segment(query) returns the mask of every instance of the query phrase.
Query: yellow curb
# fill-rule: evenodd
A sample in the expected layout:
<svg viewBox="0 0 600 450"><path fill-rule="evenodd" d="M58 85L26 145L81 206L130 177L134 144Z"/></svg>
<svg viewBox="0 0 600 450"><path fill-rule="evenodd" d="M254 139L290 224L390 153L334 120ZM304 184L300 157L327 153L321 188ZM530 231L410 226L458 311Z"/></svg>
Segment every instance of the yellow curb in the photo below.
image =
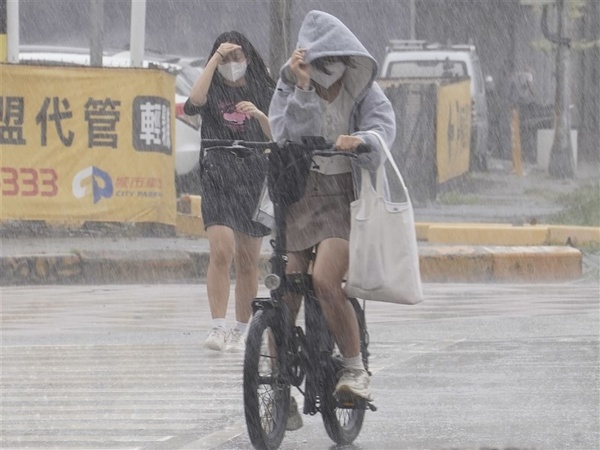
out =
<svg viewBox="0 0 600 450"><path fill-rule="evenodd" d="M421 277L423 282L471 282L490 281L492 278L492 270L493 266L492 255L479 247L457 246L439 247L441 246L434 246L419 248L419 260Z"/></svg>
<svg viewBox="0 0 600 450"><path fill-rule="evenodd" d="M422 222L420 223L415 223L416 238L420 241L427 241L428 239L428 235L429 227L435 223L428 223Z"/></svg>
<svg viewBox="0 0 600 450"><path fill-rule="evenodd" d="M548 234L548 227L539 225L533 226L513 226L509 224L441 224L439 225L430 225L428 231L428 239L430 243L441 244L453 244L522 246L537 245L543 245L546 243Z"/></svg>
<svg viewBox="0 0 600 450"><path fill-rule="evenodd" d="M186 195L181 196L178 200L177 205L177 209L178 213L189 215L196 217L201 217L201 196L195 195Z"/></svg>
<svg viewBox="0 0 600 450"><path fill-rule="evenodd" d="M531 247L485 247L485 249L493 255L493 277L495 281L504 281L508 282L521 281L562 281L578 279L582 276L582 255L580 251L574 248L568 247L539 246Z"/></svg>
<svg viewBox="0 0 600 450"><path fill-rule="evenodd" d="M202 217L196 217L191 215L183 214L178 213L176 220L176 232L178 236L185 236L203 238L207 237L203 222Z"/></svg>
<svg viewBox="0 0 600 450"><path fill-rule="evenodd" d="M600 227L584 227L556 225L548 226L549 230L548 242L552 244L560 244L564 245L570 242L570 244L575 246L584 244L595 243L600 244Z"/></svg>
<svg viewBox="0 0 600 450"><path fill-rule="evenodd" d="M419 248L419 260L422 282L522 282L575 280L582 277L582 256L579 250L569 247L543 246L521 246L515 247L493 246L427 246Z"/></svg>
<svg viewBox="0 0 600 450"><path fill-rule="evenodd" d="M176 221L176 232L178 236L183 236L205 238L206 234L202 217L201 208L201 196L195 195L184 195L179 198L177 206L178 211Z"/></svg>
<svg viewBox="0 0 600 450"><path fill-rule="evenodd" d="M472 222L452 223L428 222L415 222L415 228L417 240L424 241L429 241L429 230L431 226L438 227L440 226L457 227L511 227L511 224L501 224L479 223Z"/></svg>
<svg viewBox="0 0 600 450"><path fill-rule="evenodd" d="M38 284L71 283L76 282L82 277L82 269L81 260L79 256L75 254L58 254L50 255L42 254L0 258L0 284L4 285L17 284Z"/></svg>
<svg viewBox="0 0 600 450"><path fill-rule="evenodd" d="M193 260L189 253L179 250L149 250L133 252L105 250L103 251L86 251L80 253L81 262L83 271L83 276L87 283L131 283L154 282L159 279L162 284L171 280L194 279L193 269L194 270Z"/></svg>

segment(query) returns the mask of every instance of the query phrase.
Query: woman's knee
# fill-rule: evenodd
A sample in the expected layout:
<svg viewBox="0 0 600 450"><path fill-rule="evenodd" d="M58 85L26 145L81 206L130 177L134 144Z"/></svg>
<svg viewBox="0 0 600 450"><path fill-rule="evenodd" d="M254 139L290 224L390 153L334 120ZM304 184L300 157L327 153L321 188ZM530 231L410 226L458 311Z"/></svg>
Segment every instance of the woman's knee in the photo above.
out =
<svg viewBox="0 0 600 450"><path fill-rule="evenodd" d="M216 225L214 226L210 226L207 231L209 243L210 264L222 266L223 265L230 266L233 259L234 247L235 249L233 231L225 226Z"/></svg>
<svg viewBox="0 0 600 450"><path fill-rule="evenodd" d="M234 258L235 262L235 267L237 276L256 276L258 269L258 265L260 257L260 241L252 241L248 239L244 243L237 242L235 254Z"/></svg>
<svg viewBox="0 0 600 450"><path fill-rule="evenodd" d="M210 263L215 265L222 266L224 265L229 266L231 265L233 258L233 249L226 245L219 244L213 245L211 243L210 250Z"/></svg>
<svg viewBox="0 0 600 450"><path fill-rule="evenodd" d="M238 261L237 258L235 264L236 277L247 278L256 278L258 274L258 258L254 259L247 258L242 261Z"/></svg>
<svg viewBox="0 0 600 450"><path fill-rule="evenodd" d="M313 285L316 294L319 301L325 304L333 304L346 299L341 286L342 282L342 279L330 273L317 272L313 273L312 277Z"/></svg>

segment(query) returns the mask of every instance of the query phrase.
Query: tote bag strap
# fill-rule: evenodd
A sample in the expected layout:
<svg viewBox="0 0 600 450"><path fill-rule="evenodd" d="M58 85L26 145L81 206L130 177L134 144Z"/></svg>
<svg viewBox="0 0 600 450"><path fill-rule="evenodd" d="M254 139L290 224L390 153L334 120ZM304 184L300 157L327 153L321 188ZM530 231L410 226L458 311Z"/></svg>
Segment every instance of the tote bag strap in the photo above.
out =
<svg viewBox="0 0 600 450"><path fill-rule="evenodd" d="M381 136L377 132L368 130L367 133L371 134L379 140L380 144L383 149L399 180L405 193L408 203L412 203L410 201L409 193L399 169L396 164L394 159L387 145ZM383 192L383 177L378 174L377 181L377 186L376 188L377 192ZM381 166L382 168L384 163L382 163Z"/></svg>
<svg viewBox="0 0 600 450"><path fill-rule="evenodd" d="M374 192L381 195L374 187L371 180L370 172L366 169L361 167L361 186L359 196L361 198L366 198L366 196L370 195ZM381 171L382 167L381 165L377 172L377 179L376 183L379 188L380 181L379 181L382 177Z"/></svg>

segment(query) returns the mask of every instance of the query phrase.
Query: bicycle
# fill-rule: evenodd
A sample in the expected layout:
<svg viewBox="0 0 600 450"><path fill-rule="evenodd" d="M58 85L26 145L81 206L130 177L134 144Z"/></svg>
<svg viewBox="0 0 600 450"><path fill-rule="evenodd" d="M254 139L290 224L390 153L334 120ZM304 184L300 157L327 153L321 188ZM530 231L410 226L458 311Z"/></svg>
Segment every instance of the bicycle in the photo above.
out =
<svg viewBox="0 0 600 450"><path fill-rule="evenodd" d="M303 143L247 142L243 141L211 140L203 144L236 148L261 149L268 159L268 188L274 207L274 237L271 241L273 252L270 262L272 271L265 279L265 285L270 291L270 297L255 299L252 304L253 315L247 336L243 375L244 409L249 437L254 448L270 450L278 448L285 434L292 385L304 396L303 414L315 415L320 412L327 434L337 444L350 444L360 434L366 409L377 410L372 403L357 397L336 399L334 392L342 366L342 360L326 324L313 288L310 274L286 274L286 208L302 197L313 155L330 156L343 154L349 157L356 157L353 153L332 152L333 145L320 138L303 138ZM368 351L369 337L366 327L364 301L362 308L357 299L349 298L358 319L361 353L364 365L368 372ZM290 312L282 297L288 293L297 293L304 297L304 327L290 323Z"/></svg>

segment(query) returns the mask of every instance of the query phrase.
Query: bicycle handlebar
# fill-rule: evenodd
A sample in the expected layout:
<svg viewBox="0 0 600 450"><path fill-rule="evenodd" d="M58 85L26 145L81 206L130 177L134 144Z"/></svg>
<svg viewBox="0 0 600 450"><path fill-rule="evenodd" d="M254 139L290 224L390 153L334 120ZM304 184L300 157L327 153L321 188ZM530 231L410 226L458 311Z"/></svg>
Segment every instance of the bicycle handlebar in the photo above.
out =
<svg viewBox="0 0 600 450"><path fill-rule="evenodd" d="M335 150L335 144L321 137L315 136L302 137L302 143L298 143L290 141L285 141L281 143L273 141L249 141L229 139L203 139L202 143L205 149L216 147L240 147L265 150L272 148L282 149L288 146L293 146L297 148L304 148L310 151L313 155L322 156L329 156L344 155L350 157L355 157L361 153L369 153L370 147L366 144L361 144L357 147L355 152L343 152Z"/></svg>
<svg viewBox="0 0 600 450"><path fill-rule="evenodd" d="M238 140L226 139L202 139L201 143L203 147L207 148L220 147L241 147L261 149L266 149L275 146L279 146L279 144L273 141L267 141L259 142Z"/></svg>

